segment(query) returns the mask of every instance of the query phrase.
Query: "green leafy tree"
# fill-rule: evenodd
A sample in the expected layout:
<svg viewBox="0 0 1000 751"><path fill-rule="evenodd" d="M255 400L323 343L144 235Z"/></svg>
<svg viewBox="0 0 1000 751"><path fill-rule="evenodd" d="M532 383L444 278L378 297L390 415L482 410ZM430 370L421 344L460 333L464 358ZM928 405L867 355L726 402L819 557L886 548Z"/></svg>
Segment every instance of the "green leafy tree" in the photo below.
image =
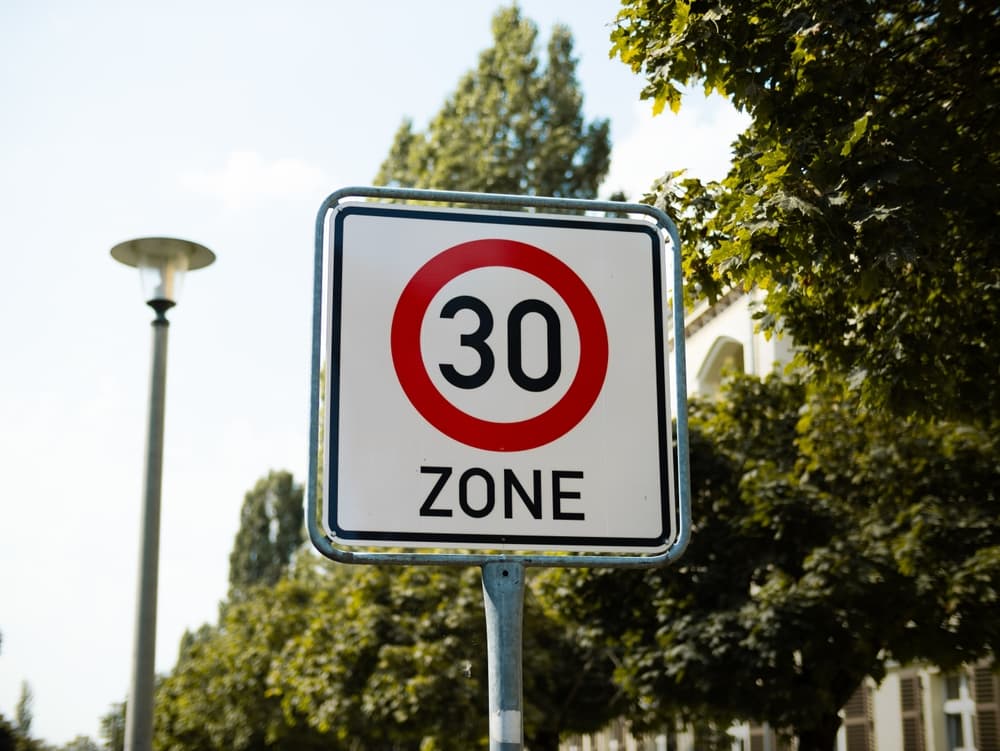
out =
<svg viewBox="0 0 1000 751"><path fill-rule="evenodd" d="M246 494L241 512L240 524L230 556L229 582L230 586L230 598L238 598L250 587L261 584L268 585L276 583L289 564L295 552L304 541L303 512L303 488L295 483L290 472L272 470Z"/></svg>
<svg viewBox="0 0 1000 751"><path fill-rule="evenodd" d="M632 701L629 715L638 729L652 728L678 717L725 724L738 718L765 721L796 734L801 751L832 751L840 721L838 712L866 676L883 677L887 662L926 659L947 668L997 649L1000 626L994 614L1000 601L1000 461L997 457L997 432L958 424L894 419L863 407L846 388L804 388L799 383L741 378L731 383L722 401L697 404L692 412L693 539L678 566L634 577L612 570L546 572L544 584L562 616L593 625L596 637L619 649L617 679Z"/></svg>
<svg viewBox="0 0 1000 751"><path fill-rule="evenodd" d="M14 751L16 742L15 727L0 713L0 751ZM0 647L2 647L3 638L2 637L2 632L0 632Z"/></svg>
<svg viewBox="0 0 1000 751"><path fill-rule="evenodd" d="M311 722L344 738L372 733L378 727L385 735L371 739L405 748L416 747L458 751L488 746L485 624L479 571L475 568L451 569L366 567L353 572L351 585L326 596L334 599L319 607L307 630L296 637L286 651L289 662L282 674L290 681L280 689L286 707L304 708ZM611 680L610 652L580 642L577 633L560 625L529 592L526 602L524 637L524 727L526 745L539 751L557 751L560 731L585 732L596 730L622 708Z"/></svg>
<svg viewBox="0 0 1000 751"><path fill-rule="evenodd" d="M25 738L30 737L30 732L33 719L33 708L34 700L33 693L29 685L26 681L22 681L20 694L15 709L15 724L17 733Z"/></svg>
<svg viewBox="0 0 1000 751"><path fill-rule="evenodd" d="M124 751L126 707L128 703L124 702L112 704L107 713L101 717L99 729L101 739L107 751Z"/></svg>
<svg viewBox="0 0 1000 751"><path fill-rule="evenodd" d="M292 638L283 652L287 662L275 688L286 710L299 709L313 726L345 744L352 738L363 739L363 747L416 748L423 742L434 750L483 748L486 732L483 631L474 626L482 605L476 602L478 580L473 569L460 572L414 568L363 567L336 573L349 578L345 586L320 588L313 596L315 612L307 627Z"/></svg>
<svg viewBox="0 0 1000 751"><path fill-rule="evenodd" d="M157 693L156 742L158 749L327 749L466 750L488 746L487 675L483 605L478 569L314 566L303 565L272 587L256 587L226 609L218 627L207 626L185 638L177 665ZM556 751L560 731L594 731L624 706L611 679L610 651L581 643L577 633L559 623L530 595L526 606L525 661L525 736L532 749Z"/></svg>
<svg viewBox="0 0 1000 751"><path fill-rule="evenodd" d="M17 745L17 740L16 731L13 725L0 713L0 751L16 751Z"/></svg>
<svg viewBox="0 0 1000 751"><path fill-rule="evenodd" d="M31 736L31 728L34 716L34 695L27 681L22 681L20 694L16 705L13 730L14 744L17 751L51 751L51 747L42 741ZM4 731L0 727L0 737Z"/></svg>
<svg viewBox="0 0 1000 751"><path fill-rule="evenodd" d="M398 130L391 149L375 180L378 185L581 198L592 198L607 171L610 157L609 124L605 119L586 123L581 112L582 94L576 77L571 34L563 25L554 27L547 48L546 64L542 66L536 51L537 27L515 6L499 10L492 22L493 46L481 53L477 67L466 73L423 133L414 130L412 122L406 119Z"/></svg>
<svg viewBox="0 0 1000 751"><path fill-rule="evenodd" d="M991 3L940 3L929 0L741 1L721 4L702 0L624 0L612 38L614 54L648 79L643 96L654 100L654 110L680 108L682 84L697 83L723 94L753 119L735 145L733 169L719 185L676 180L658 197L696 224L686 239L688 273L701 293L710 295L726 285L756 285L768 291L763 326L788 330L817 374L847 374L869 404L890 406L898 415L923 414L989 422L1000 417L1000 347L1000 249L995 231L1000 194L1000 69L994 50L1000 46L1000 15Z"/></svg>
<svg viewBox="0 0 1000 751"><path fill-rule="evenodd" d="M292 710L286 715L272 686L273 676L282 670L281 654L287 641L303 630L313 613L307 605L313 596L305 587L281 579L274 587L256 586L243 591L241 598L224 609L218 626L203 625L197 632L185 634L176 666L157 688L154 746L165 751L219 750L258 751L265 749L345 749L311 731L302 715Z"/></svg>
<svg viewBox="0 0 1000 751"><path fill-rule="evenodd" d="M91 738L85 735L78 735L61 747L61 751L101 751L101 747Z"/></svg>
<svg viewBox="0 0 1000 751"><path fill-rule="evenodd" d="M421 620L388 594L389 581L382 570L337 567L327 572L306 571L269 587L252 587L242 600L227 607L218 627L207 626L185 639L177 666L158 693L157 746L164 749L326 749L358 751L369 748L417 750L422 738L432 736L438 713L461 712L467 701L452 709L429 698L431 689L414 676L432 667L421 651L411 663L403 653L405 645L415 649L421 633L406 630ZM449 689L451 700L462 694L464 673L462 662L454 655L447 674L427 677L425 682ZM457 744L469 737L470 715L462 716L452 732ZM384 590L354 582L356 577L385 583ZM436 646L418 647L433 655Z"/></svg>

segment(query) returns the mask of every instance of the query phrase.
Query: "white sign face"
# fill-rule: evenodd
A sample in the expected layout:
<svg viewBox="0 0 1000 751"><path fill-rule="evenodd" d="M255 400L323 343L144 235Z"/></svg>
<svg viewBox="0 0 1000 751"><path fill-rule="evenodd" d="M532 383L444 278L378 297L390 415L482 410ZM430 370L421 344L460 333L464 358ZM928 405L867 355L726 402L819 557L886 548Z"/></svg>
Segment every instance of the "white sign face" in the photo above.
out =
<svg viewBox="0 0 1000 751"><path fill-rule="evenodd" d="M358 202L339 206L330 218L327 317L328 363L326 389L323 524L332 541L345 545L598 552L661 552L676 537L664 329L663 241L657 228L646 221L420 208Z"/></svg>

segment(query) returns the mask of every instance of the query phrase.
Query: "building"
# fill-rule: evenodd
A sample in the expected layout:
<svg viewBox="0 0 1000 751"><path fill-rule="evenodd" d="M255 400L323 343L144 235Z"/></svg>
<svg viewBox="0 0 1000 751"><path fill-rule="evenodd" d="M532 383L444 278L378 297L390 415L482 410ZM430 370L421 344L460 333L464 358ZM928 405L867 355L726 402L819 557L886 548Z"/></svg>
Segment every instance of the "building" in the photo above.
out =
<svg viewBox="0 0 1000 751"><path fill-rule="evenodd" d="M837 751L1000 751L1000 681L991 661L983 661L958 671L945 673L932 666L894 666L879 686L869 679L862 685L842 710L842 723L837 742ZM620 719L598 735L569 737L561 746L562 751L695 751L704 746L697 731L687 728L673 729L636 738L631 735L625 722ZM725 743L733 751L790 751L795 747L768 726L741 724L727 729Z"/></svg>
<svg viewBox="0 0 1000 751"><path fill-rule="evenodd" d="M717 393L725 373L731 370L762 376L783 368L791 362L794 351L790 338L779 336L768 336L758 331L753 316L764 294L757 290L745 293L740 290L732 290L713 305L703 302L697 304L685 320L685 335L687 374L687 388L689 395L711 396Z"/></svg>

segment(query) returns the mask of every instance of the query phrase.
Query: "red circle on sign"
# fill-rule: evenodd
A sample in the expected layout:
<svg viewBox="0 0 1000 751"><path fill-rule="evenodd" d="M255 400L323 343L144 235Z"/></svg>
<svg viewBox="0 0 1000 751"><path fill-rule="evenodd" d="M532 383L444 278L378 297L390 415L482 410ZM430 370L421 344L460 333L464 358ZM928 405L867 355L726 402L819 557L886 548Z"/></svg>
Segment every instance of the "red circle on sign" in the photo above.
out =
<svg viewBox="0 0 1000 751"><path fill-rule="evenodd" d="M430 424L456 441L479 449L507 452L533 449L558 439L578 424L592 407L603 386L608 364L608 340L604 319L591 292L575 272L554 256L532 245L506 239L482 239L459 244L441 252L422 266L404 288L396 305L391 328L391 352L398 380L411 403ZM576 322L580 340L579 363L575 377L563 397L551 407L535 417L515 422L499 422L480 419L457 408L437 389L426 370L420 346L422 323L432 299L449 281L468 271L492 266L512 268L536 276L555 290L567 304Z"/></svg>

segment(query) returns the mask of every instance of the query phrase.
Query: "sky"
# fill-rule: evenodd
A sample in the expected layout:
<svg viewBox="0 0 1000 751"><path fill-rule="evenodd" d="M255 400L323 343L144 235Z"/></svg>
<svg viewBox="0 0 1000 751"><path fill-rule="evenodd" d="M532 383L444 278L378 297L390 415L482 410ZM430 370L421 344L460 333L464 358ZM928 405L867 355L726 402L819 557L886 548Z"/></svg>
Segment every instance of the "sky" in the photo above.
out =
<svg viewBox="0 0 1000 751"><path fill-rule="evenodd" d="M142 300L138 273L113 261L109 248L133 237L164 235L198 241L217 253L217 263L186 276L178 306L170 313L156 670L170 671L183 631L215 620L227 587L228 562L244 494L271 469L288 469L302 482L307 470L313 225L320 203L337 188L371 184L404 116L421 130L490 41L490 20L500 3L489 0L403 2L139 0L4 0L0 10L0 547L0 713L11 719L25 681L33 694L32 735L60 745L81 734L98 738L99 718L127 694L132 646L152 317ZM746 123L723 99L688 95L679 115L651 116L651 104L639 101L643 80L609 55L608 37L617 8L614 0L520 0L523 14L538 24L543 42L554 23L565 23L573 34L586 117L611 119L612 165L600 197L620 189L636 200L660 174L681 168L707 180L724 176L733 139Z"/></svg>

